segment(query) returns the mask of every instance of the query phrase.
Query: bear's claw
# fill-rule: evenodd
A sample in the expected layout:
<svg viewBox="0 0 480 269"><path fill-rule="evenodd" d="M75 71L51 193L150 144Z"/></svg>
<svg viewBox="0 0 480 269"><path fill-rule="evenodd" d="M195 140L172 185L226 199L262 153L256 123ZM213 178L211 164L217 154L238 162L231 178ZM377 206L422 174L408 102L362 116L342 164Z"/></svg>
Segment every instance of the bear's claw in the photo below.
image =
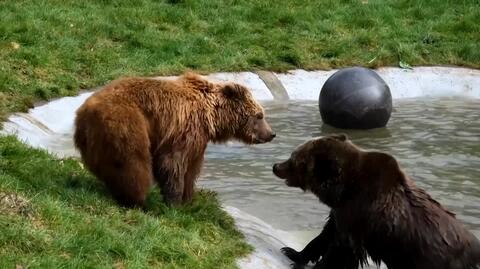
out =
<svg viewBox="0 0 480 269"><path fill-rule="evenodd" d="M289 247L283 247L282 249L281 247L281 252L291 260L295 262L295 265L303 265L307 263L300 257L300 253L293 249ZM295 267L295 266L292 268L304 268L302 267Z"/></svg>
<svg viewBox="0 0 480 269"><path fill-rule="evenodd" d="M305 266L301 264L294 263L290 264L290 265L292 269L305 269Z"/></svg>

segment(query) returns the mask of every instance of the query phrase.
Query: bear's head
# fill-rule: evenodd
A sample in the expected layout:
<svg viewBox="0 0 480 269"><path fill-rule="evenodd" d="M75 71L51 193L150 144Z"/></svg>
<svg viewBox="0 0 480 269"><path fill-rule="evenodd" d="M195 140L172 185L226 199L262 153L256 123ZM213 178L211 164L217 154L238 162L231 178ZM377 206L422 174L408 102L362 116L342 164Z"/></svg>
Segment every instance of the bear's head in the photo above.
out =
<svg viewBox="0 0 480 269"><path fill-rule="evenodd" d="M265 118L265 113L263 108L254 98L250 91L245 87L236 83L227 83L219 85L215 91L217 98L215 110L215 134L213 140L215 142L224 142L232 138L237 139L248 144L257 144L270 142L276 136Z"/></svg>
<svg viewBox="0 0 480 269"><path fill-rule="evenodd" d="M284 179L287 186L300 188L305 191L311 191L325 204L333 208L340 205L345 201L360 193L366 197L374 199L388 188L395 187L405 182L405 177L394 158L389 154L373 151L364 151L352 143L345 134L338 134L309 140L295 149L288 160L273 165L273 173L278 177Z"/></svg>

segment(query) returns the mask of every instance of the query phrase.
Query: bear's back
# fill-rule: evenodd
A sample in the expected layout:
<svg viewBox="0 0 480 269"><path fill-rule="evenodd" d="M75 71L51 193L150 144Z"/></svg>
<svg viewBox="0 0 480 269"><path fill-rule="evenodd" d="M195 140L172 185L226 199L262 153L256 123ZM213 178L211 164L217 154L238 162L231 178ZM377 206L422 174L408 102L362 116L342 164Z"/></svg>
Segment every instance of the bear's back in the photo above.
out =
<svg viewBox="0 0 480 269"><path fill-rule="evenodd" d="M384 228L379 231L375 230L371 231L370 236L367 240L367 253L377 262L382 261L393 269L402 268L423 269L427 268L448 269L454 269L477 268L476 265L480 266L480 241L450 212L423 190L411 184L406 192L408 198L401 203L396 203L398 207L393 212L389 212L390 216L382 224L374 226ZM402 208L402 204L408 207Z"/></svg>
<svg viewBox="0 0 480 269"><path fill-rule="evenodd" d="M136 121L142 121L147 127L150 138L154 144L162 144L171 142L184 136L184 132L197 132L196 138L208 135L200 135L208 128L203 125L213 121L208 120L215 108L214 103L214 96L209 89L213 84L193 78L187 79L183 78L175 79L157 79L136 77L118 79L108 84L88 98L85 102L77 111L76 126L85 128L94 122L99 128L106 130L108 122L118 122L117 129L124 124L132 124Z"/></svg>

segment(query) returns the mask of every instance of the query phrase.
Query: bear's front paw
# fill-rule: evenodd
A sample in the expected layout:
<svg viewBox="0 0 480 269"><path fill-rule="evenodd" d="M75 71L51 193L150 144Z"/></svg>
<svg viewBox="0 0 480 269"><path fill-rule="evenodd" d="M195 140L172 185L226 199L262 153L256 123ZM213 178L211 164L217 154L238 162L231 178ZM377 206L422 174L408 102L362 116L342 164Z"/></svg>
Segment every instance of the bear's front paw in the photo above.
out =
<svg viewBox="0 0 480 269"><path fill-rule="evenodd" d="M291 269L305 269L305 265L296 263L291 263L293 264L290 264Z"/></svg>
<svg viewBox="0 0 480 269"><path fill-rule="evenodd" d="M175 197L169 197L164 199L165 204L169 207L175 208L179 208L183 206L184 203L183 202L181 198Z"/></svg>
<svg viewBox="0 0 480 269"><path fill-rule="evenodd" d="M300 265L304 265L308 263L302 256L301 253L289 247L283 247L282 249L281 247L281 252L291 260L295 262L296 264ZM299 267L295 267L293 268L297 268Z"/></svg>

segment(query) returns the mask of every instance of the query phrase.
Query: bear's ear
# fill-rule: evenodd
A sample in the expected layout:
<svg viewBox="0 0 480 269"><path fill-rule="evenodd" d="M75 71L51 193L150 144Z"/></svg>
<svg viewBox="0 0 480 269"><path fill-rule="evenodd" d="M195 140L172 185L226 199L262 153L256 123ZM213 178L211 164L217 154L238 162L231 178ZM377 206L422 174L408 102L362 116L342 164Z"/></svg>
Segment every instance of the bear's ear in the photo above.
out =
<svg viewBox="0 0 480 269"><path fill-rule="evenodd" d="M337 140L342 141L347 141L349 139L347 135L344 133L341 133L337 134L333 134L329 137L331 137Z"/></svg>
<svg viewBox="0 0 480 269"><path fill-rule="evenodd" d="M221 90L222 94L227 98L232 99L242 99L244 95L244 88L238 84L234 83L227 83L229 84L225 84Z"/></svg>

